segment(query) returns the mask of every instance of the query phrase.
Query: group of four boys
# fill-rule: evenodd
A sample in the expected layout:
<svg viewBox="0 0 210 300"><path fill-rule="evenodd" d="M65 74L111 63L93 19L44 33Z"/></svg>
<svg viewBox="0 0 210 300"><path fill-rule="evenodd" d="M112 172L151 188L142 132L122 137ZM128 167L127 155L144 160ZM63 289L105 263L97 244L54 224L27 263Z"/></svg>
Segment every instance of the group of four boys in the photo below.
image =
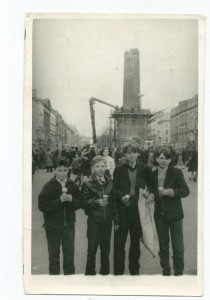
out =
<svg viewBox="0 0 210 300"><path fill-rule="evenodd" d="M125 246L128 234L130 232L129 269L131 275L139 275L141 225L138 208L139 188L146 189L145 196L148 202L155 200L155 212L154 216L160 244L160 262L163 275L167 276L171 274L169 251L170 237L172 242L174 275L182 275L184 268L183 213L181 198L189 196L189 190L181 170L170 165L171 161L171 152L166 148L159 149L156 155L157 169L153 172L137 159L139 154L138 143L127 143L123 149L128 162L115 168L113 179L106 175L106 163L103 157L99 156L94 157L92 161L92 168L93 172L89 179L83 183L81 192L75 183L67 178L68 168L66 160L62 158L58 160L54 176L43 188L39 196L38 207L43 212L49 255L49 274L55 275L60 274L60 248L62 244L63 258L63 271L65 275L75 274L74 258L75 224L75 210L83 208L87 216L87 233L88 243L87 258L85 275L96 275L96 253L99 245L101 252L101 258L100 275L108 275L110 271L109 261L112 226L114 219L114 275L123 275L125 268Z"/></svg>

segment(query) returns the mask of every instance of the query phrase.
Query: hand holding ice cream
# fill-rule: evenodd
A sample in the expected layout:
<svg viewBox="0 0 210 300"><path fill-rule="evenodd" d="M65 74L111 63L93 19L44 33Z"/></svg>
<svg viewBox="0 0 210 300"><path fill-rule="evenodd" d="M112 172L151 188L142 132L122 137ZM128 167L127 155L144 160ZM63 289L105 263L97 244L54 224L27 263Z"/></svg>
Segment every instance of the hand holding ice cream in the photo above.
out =
<svg viewBox="0 0 210 300"><path fill-rule="evenodd" d="M68 194L67 195L68 189L65 187L63 187L62 190L62 194L60 198L61 202L67 202L65 201L72 202L72 195Z"/></svg>

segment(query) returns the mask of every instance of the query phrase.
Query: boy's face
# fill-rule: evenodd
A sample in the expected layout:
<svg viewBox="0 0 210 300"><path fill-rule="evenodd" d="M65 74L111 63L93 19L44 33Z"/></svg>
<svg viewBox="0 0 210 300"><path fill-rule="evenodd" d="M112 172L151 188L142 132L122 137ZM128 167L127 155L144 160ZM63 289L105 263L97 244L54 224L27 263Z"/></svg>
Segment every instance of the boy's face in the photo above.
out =
<svg viewBox="0 0 210 300"><path fill-rule="evenodd" d="M65 180L67 177L67 173L68 175L69 168L64 166L58 166L55 170L55 174L57 178L61 181Z"/></svg>
<svg viewBox="0 0 210 300"><path fill-rule="evenodd" d="M106 164L102 161L97 162L94 166L93 164L93 171L98 177L102 177L104 175L106 168Z"/></svg>
<svg viewBox="0 0 210 300"><path fill-rule="evenodd" d="M138 153L133 151L132 152L126 153L126 158L128 159L129 163L133 164L134 163L136 162L138 155Z"/></svg>
<svg viewBox="0 0 210 300"><path fill-rule="evenodd" d="M156 159L156 161L161 168L163 169L167 167L168 167L169 163L170 165L171 159L172 158L165 158L165 156L162 152Z"/></svg>
<svg viewBox="0 0 210 300"><path fill-rule="evenodd" d="M103 151L103 156L107 157L109 153L109 151L107 149Z"/></svg>

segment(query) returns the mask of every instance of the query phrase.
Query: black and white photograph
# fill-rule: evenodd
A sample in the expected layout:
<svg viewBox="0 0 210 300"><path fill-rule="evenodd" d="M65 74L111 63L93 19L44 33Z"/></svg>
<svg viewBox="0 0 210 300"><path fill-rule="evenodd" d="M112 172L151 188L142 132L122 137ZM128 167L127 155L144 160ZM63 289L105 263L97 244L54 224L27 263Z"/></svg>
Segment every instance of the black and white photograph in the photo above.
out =
<svg viewBox="0 0 210 300"><path fill-rule="evenodd" d="M25 23L24 144L24 176L28 179L24 185L24 271L25 290L33 294L153 295L198 296L202 294L203 288L202 208L203 202L203 117L204 95L203 84L204 68L204 32L205 18L199 15L119 14L35 14L26 15Z"/></svg>

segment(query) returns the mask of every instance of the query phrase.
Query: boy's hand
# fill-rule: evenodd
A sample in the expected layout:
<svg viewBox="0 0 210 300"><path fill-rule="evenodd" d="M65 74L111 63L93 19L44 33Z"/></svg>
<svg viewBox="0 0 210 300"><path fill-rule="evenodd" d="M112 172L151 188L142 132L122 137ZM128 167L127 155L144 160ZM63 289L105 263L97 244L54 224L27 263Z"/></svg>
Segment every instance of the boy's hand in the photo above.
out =
<svg viewBox="0 0 210 300"><path fill-rule="evenodd" d="M163 197L164 195L164 188L163 187L159 187L158 189L159 197Z"/></svg>
<svg viewBox="0 0 210 300"><path fill-rule="evenodd" d="M164 193L163 191L164 196L174 197L174 193L173 189L164 189Z"/></svg>
<svg viewBox="0 0 210 300"><path fill-rule="evenodd" d="M68 194L66 196L67 200L66 201L72 202L72 195Z"/></svg>
<svg viewBox="0 0 210 300"><path fill-rule="evenodd" d="M174 196L174 192L173 189L167 189L159 188L159 196L161 197L166 196L173 197Z"/></svg>
<svg viewBox="0 0 210 300"><path fill-rule="evenodd" d="M143 193L144 198L148 199L149 193L147 190L144 190Z"/></svg>
<svg viewBox="0 0 210 300"><path fill-rule="evenodd" d="M119 227L119 225L114 225L114 231L118 231Z"/></svg>
<svg viewBox="0 0 210 300"><path fill-rule="evenodd" d="M150 193L146 199L145 204L147 206L148 206L154 202L154 194L152 193Z"/></svg>
<svg viewBox="0 0 210 300"><path fill-rule="evenodd" d="M66 202L64 201L72 202L72 195L68 194L69 195L63 194L62 194L60 198L61 202Z"/></svg>
<svg viewBox="0 0 210 300"><path fill-rule="evenodd" d="M104 199L99 199L98 201L100 206L102 207L106 207L108 204L108 200Z"/></svg>

